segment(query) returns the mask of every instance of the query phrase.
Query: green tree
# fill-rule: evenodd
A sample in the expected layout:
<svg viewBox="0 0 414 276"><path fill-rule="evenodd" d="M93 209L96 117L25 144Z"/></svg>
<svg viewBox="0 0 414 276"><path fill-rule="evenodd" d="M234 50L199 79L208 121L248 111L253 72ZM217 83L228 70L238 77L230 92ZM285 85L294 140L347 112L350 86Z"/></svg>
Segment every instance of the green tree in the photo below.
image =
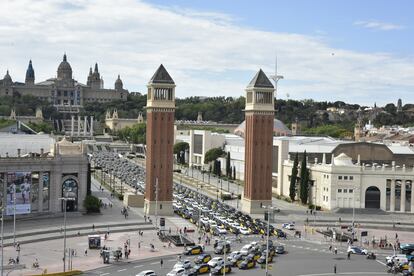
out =
<svg viewBox="0 0 414 276"><path fill-rule="evenodd" d="M83 205L88 213L99 213L100 211L100 202L98 198L94 196L90 195L87 195L83 203Z"/></svg>
<svg viewBox="0 0 414 276"><path fill-rule="evenodd" d="M298 170L298 153L296 153L294 163L292 169L290 183L289 192L289 196L292 201L296 200L295 199L296 193L296 186Z"/></svg>
<svg viewBox="0 0 414 276"><path fill-rule="evenodd" d="M179 142L174 145L173 150L174 154L176 154L178 164L184 164L185 162L185 153L189 148L189 144L186 142Z"/></svg>
<svg viewBox="0 0 414 276"><path fill-rule="evenodd" d="M135 124L131 127L125 127L125 128L118 131L118 136L121 140L125 140L131 143L140 144L144 144L146 140L146 124L144 123L138 123L136 124Z"/></svg>
<svg viewBox="0 0 414 276"><path fill-rule="evenodd" d="M224 156L225 153L222 148L218 147L219 148L213 148L207 151L205 155L205 158L204 163L207 164L215 160L220 157Z"/></svg>
<svg viewBox="0 0 414 276"><path fill-rule="evenodd" d="M236 180L236 168L237 167L233 166L233 180Z"/></svg>
<svg viewBox="0 0 414 276"><path fill-rule="evenodd" d="M301 168L300 177L301 177L300 182L300 199L302 203L302 204L306 204L308 200L308 190L309 174L309 170L307 169L306 152L306 150L303 155L303 159L301 164Z"/></svg>
<svg viewBox="0 0 414 276"><path fill-rule="evenodd" d="M226 159L226 176L230 178L232 173L231 163L230 152L227 152Z"/></svg>

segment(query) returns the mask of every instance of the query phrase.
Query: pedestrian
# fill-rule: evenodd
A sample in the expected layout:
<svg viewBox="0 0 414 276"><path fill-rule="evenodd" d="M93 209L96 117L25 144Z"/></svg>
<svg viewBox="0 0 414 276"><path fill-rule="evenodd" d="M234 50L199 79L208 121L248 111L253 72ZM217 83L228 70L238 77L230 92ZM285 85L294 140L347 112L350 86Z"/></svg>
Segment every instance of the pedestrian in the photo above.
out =
<svg viewBox="0 0 414 276"><path fill-rule="evenodd" d="M334 273L335 275L337 272L337 267L335 263L334 265L334 269L333 267Z"/></svg>
<svg viewBox="0 0 414 276"><path fill-rule="evenodd" d="M16 259L16 264L19 264L19 256L17 256Z"/></svg>
<svg viewBox="0 0 414 276"><path fill-rule="evenodd" d="M160 267L163 268L163 259L161 257L160 262Z"/></svg>
<svg viewBox="0 0 414 276"><path fill-rule="evenodd" d="M334 254L337 255L337 248L335 246L334 250Z"/></svg>
<svg viewBox="0 0 414 276"><path fill-rule="evenodd" d="M85 249L84 256L87 256L88 252L87 249Z"/></svg>
<svg viewBox="0 0 414 276"><path fill-rule="evenodd" d="M332 245L329 246L329 251L333 250L332 249Z"/></svg>
<svg viewBox="0 0 414 276"><path fill-rule="evenodd" d="M348 252L347 255L347 259L350 260L351 252Z"/></svg>
<svg viewBox="0 0 414 276"><path fill-rule="evenodd" d="M95 231L95 225L93 223L92 228L92 230Z"/></svg>

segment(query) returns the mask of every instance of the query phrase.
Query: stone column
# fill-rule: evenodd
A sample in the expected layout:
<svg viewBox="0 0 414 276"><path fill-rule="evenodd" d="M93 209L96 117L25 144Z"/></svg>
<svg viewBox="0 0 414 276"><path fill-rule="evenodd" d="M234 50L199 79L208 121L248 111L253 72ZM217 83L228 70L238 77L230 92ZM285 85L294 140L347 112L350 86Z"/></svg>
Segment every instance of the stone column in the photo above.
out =
<svg viewBox="0 0 414 276"><path fill-rule="evenodd" d="M390 200L390 211L393 212L395 211L395 179L391 179L391 183Z"/></svg>
<svg viewBox="0 0 414 276"><path fill-rule="evenodd" d="M90 127L90 136L93 137L93 132L94 134L93 127L94 117L93 116L89 117L91 118Z"/></svg>
<svg viewBox="0 0 414 276"><path fill-rule="evenodd" d="M406 180L402 180L401 183L401 188L400 205L400 210L401 212L405 212L406 198Z"/></svg>
<svg viewBox="0 0 414 276"><path fill-rule="evenodd" d="M84 136L87 136L87 116L84 116L84 127L83 132L84 130Z"/></svg>
<svg viewBox="0 0 414 276"><path fill-rule="evenodd" d="M411 213L414 213L414 180L409 181L411 182Z"/></svg>
<svg viewBox="0 0 414 276"><path fill-rule="evenodd" d="M77 135L80 136L81 122L81 116L78 116L78 126Z"/></svg>
<svg viewBox="0 0 414 276"><path fill-rule="evenodd" d="M38 192L38 213L41 213L43 210L43 173L44 173L43 171L39 171L39 175Z"/></svg>

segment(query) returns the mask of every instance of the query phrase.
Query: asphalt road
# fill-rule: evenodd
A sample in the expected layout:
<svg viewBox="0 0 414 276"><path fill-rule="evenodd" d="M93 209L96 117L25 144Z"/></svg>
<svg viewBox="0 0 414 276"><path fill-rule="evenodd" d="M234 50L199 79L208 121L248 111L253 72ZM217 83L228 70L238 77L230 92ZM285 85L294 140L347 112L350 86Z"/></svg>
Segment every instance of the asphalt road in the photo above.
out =
<svg viewBox="0 0 414 276"><path fill-rule="evenodd" d="M280 240L275 244L284 244L287 250L286 254L277 256L272 263L272 269L268 272L273 275L294 276L326 276L333 275L334 266L336 265L338 275L387 275L383 262L384 256L378 256L378 261L372 260L367 260L365 256L360 256L352 255L351 260L347 260L345 247L340 247L337 256L329 251L325 244L321 244L299 240ZM156 258L129 263L118 263L95 270L87 272L83 275L95 275L104 276L108 275L133 276L144 270L153 270L159 275L166 275L172 268L177 261L177 256L172 256L163 258L163 268L160 267L160 258ZM244 275L265 274L265 270L256 265L256 268L248 270L241 270L234 268L231 275ZM236 250L241 248L243 244L235 244L232 249ZM192 260L195 258L191 256L187 258L182 258Z"/></svg>

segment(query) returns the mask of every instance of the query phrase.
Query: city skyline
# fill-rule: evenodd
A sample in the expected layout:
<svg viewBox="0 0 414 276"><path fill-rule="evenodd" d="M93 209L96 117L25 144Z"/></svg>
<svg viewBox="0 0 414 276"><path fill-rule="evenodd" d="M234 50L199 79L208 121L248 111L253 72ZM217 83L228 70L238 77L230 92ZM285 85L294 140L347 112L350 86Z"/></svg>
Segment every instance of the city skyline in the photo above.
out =
<svg viewBox="0 0 414 276"><path fill-rule="evenodd" d="M67 52L76 80L85 84L89 68L98 62L107 88L111 86L119 73L126 89L145 93L147 81L159 64L163 63L175 77L177 85L177 97L198 96L242 96L252 74L261 68L269 75L273 73L276 53L278 57L279 74L284 75L285 79L279 82L277 98L308 99L335 101L340 100L348 102L369 105L393 102L400 98L406 103L412 102L414 63L411 49L412 20L409 16L410 4L407 0L391 7L388 1L375 1L376 7L370 11L374 1L369 1L359 4L355 1L327 5L325 1L313 1L311 5L302 1L296 1L290 4L268 1L261 1L253 7L242 1L237 6L217 1L206 3L187 1L143 1L121 0L115 8L111 1L41 1L34 3L23 1L5 2L6 8L0 11L0 26L7 40L0 41L0 77L4 75L8 68L14 81L23 81L28 62L32 58L37 83L56 75L56 65L63 53ZM307 13L313 7L312 17Z"/></svg>

